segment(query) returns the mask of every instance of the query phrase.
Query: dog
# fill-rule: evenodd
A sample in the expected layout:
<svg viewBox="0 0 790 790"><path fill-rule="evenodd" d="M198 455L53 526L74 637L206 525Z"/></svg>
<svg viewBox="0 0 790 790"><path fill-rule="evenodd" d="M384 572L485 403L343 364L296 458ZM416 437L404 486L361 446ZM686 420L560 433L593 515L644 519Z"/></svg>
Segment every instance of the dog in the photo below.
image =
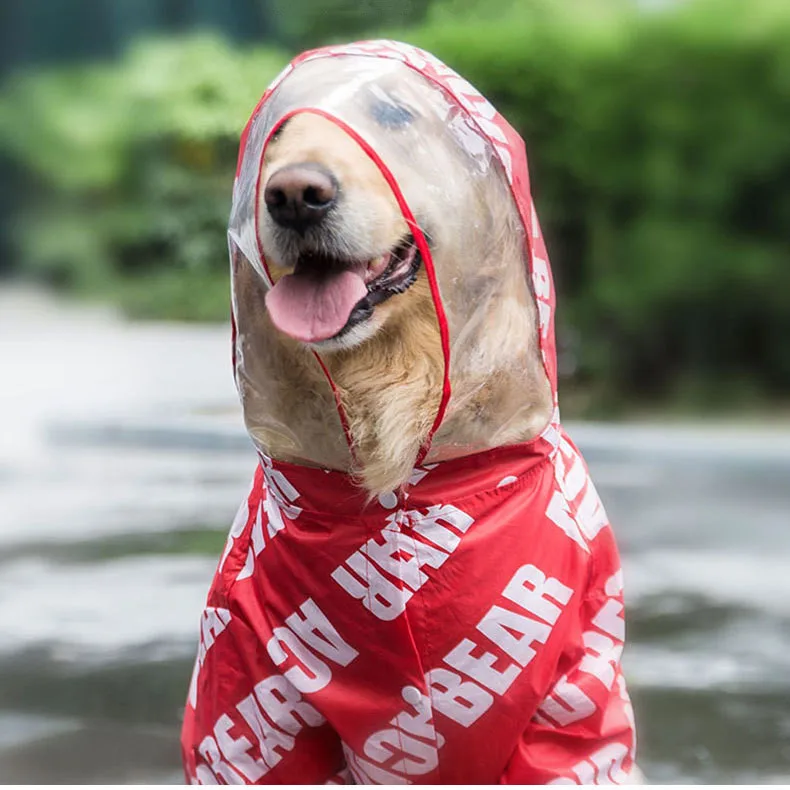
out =
<svg viewBox="0 0 790 790"><path fill-rule="evenodd" d="M365 42L306 53L295 60L264 95L242 136L230 228L235 373L248 429L261 461L233 526L206 607L182 736L185 770L189 782L526 783L618 783L635 778L633 716L619 662L624 640L620 562L610 527L581 455L559 425L553 331L553 289L520 139L478 92L431 55L397 42Z"/></svg>

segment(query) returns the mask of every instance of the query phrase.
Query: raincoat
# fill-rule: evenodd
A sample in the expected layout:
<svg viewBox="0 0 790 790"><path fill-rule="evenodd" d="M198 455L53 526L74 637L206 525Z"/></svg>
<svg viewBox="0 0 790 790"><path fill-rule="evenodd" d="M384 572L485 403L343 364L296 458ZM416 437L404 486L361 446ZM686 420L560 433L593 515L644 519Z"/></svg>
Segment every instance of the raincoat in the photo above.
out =
<svg viewBox="0 0 790 790"><path fill-rule="evenodd" d="M323 397L337 410L336 434L319 453L304 442L298 425L282 424L269 389L278 351L276 335L254 338L239 293L233 295L234 366L248 428L260 456L251 487L235 519L202 615L199 646L184 716L182 746L186 777L190 783L435 783L600 784L628 782L634 770L634 721L620 662L624 639L622 575L611 527L581 455L558 422L554 333L554 292L545 247L530 194L523 141L472 86L426 52L396 42L375 41L308 52L293 61L267 91L243 132L229 233L235 290L239 261L254 268L264 291L272 285L259 241L257 213L261 160L267 141L285 119L300 111L327 116L354 137L385 175L414 234L431 286L445 359L444 389L431 436L417 456L409 483L372 501L346 471L351 455L348 427L328 373ZM501 293L503 277L433 266L430 247L411 209L421 198L404 168L420 166L422 192L449 169L417 139L390 134L382 143L358 111L367 95L391 102L392 86L411 108L436 115L465 163L466 193L495 179L514 206L523 252L519 273L525 290ZM486 325L475 305L508 297L536 302L540 354L556 405L549 426L533 441L490 447L459 446L440 429L480 356ZM277 460L267 451L274 435L290 443L289 461ZM457 227L453 237L492 232L483 216L473 228ZM305 349L306 360L326 370L319 355ZM519 416L515 407L501 416L503 426ZM397 156L397 146L409 146L409 157Z"/></svg>

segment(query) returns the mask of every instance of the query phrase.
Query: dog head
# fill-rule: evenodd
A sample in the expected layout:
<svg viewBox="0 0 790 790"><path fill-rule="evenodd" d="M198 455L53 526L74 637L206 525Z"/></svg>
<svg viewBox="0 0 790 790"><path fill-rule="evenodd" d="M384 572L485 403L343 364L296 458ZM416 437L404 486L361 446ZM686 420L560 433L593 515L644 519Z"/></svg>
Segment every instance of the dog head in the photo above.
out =
<svg viewBox="0 0 790 790"><path fill-rule="evenodd" d="M480 219L486 198L478 176L447 128L447 98L420 75L396 62L368 63L360 78L358 59L335 59L336 63L305 63L280 87L281 119L276 122L264 150L259 180L257 214L258 240L273 283L265 302L276 329L322 352L350 349L370 339L404 311L423 310L430 295L423 251L438 250L443 261L461 256L470 218ZM310 85L315 95L325 94L317 108L297 109L302 87Z"/></svg>
<svg viewBox="0 0 790 790"><path fill-rule="evenodd" d="M281 332L323 351L354 347L376 333L404 300L393 299L408 290L418 278L422 260L414 238L393 193L379 169L352 138L334 122L314 113L301 113L285 122L267 148L262 171L263 194L259 222L260 240L274 285L265 298L271 319Z"/></svg>
<svg viewBox="0 0 790 790"><path fill-rule="evenodd" d="M433 66L433 76L393 55L403 54L390 42L371 42L372 57L350 47L300 56L265 96L244 132L229 232L234 266L233 285L238 379L248 421L265 453L347 469L350 443L368 490L386 490L406 478L416 459L436 460L534 436L547 422L553 396L542 360L536 295L546 298L548 280L531 274L527 234L539 233L527 189L526 164L518 137L471 86ZM334 451L317 455L318 438L332 435ZM341 423L324 415L339 401Z"/></svg>

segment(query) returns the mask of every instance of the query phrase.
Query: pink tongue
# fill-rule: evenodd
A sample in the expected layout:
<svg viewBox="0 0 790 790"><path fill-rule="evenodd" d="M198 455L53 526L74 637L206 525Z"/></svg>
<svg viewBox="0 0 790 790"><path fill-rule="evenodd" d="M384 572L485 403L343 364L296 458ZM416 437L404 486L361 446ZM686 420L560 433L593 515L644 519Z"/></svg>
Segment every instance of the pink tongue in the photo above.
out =
<svg viewBox="0 0 790 790"><path fill-rule="evenodd" d="M280 331L302 342L318 342L335 336L346 324L356 304L367 295L367 288L361 275L352 271L343 271L320 280L305 274L290 274L281 278L266 295L265 302L272 321Z"/></svg>

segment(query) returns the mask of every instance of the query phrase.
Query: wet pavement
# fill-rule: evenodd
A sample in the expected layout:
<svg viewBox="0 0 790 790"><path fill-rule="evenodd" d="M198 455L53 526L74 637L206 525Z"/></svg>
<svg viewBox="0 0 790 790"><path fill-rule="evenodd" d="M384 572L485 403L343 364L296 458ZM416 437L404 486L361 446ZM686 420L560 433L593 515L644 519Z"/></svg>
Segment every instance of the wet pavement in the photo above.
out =
<svg viewBox="0 0 790 790"><path fill-rule="evenodd" d="M0 295L0 607L0 783L179 783L178 729L196 645L198 616L230 523L253 472L254 458L242 429L231 379L227 328L159 324L129 325L105 311L58 307L29 294ZM624 565L629 621L625 665L639 726L641 765L652 782L790 783L790 431L737 427L624 426L584 424L567 426L586 457L617 534Z"/></svg>

